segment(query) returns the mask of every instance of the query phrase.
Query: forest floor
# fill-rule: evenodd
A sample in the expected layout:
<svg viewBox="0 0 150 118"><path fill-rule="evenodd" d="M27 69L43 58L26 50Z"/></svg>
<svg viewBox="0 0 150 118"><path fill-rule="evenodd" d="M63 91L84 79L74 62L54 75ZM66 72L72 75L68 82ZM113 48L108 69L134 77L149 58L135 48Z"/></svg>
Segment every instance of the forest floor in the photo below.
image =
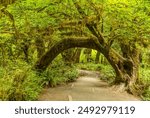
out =
<svg viewBox="0 0 150 118"><path fill-rule="evenodd" d="M103 81L99 79L99 73L94 71L79 70L81 75L75 82L69 83L65 85L61 85L53 88L45 88L40 95L38 100L43 101L137 101L141 99L123 91L116 90L116 87L110 87L108 83Z"/></svg>

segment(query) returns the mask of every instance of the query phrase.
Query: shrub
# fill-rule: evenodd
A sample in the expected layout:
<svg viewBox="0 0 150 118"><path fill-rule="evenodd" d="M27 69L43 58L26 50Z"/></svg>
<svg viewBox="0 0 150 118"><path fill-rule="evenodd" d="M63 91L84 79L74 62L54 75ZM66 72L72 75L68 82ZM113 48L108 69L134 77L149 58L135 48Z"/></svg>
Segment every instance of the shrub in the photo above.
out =
<svg viewBox="0 0 150 118"><path fill-rule="evenodd" d="M145 86L149 86L150 84L150 68L148 67L146 68L140 68L140 80L143 81L141 82L145 84ZM143 100L150 100L150 87L145 87L147 88L143 90L143 97L142 95Z"/></svg>
<svg viewBox="0 0 150 118"><path fill-rule="evenodd" d="M75 66L80 69L89 70L97 70L98 71L103 69L102 66L102 64L98 64L90 63L78 63L80 64L76 64Z"/></svg>
<svg viewBox="0 0 150 118"><path fill-rule="evenodd" d="M0 88L0 99L3 100L11 100L15 101L28 100L36 100L40 91L41 91L41 84L40 86L41 77L39 76L33 71L29 69L25 70L26 69L15 69L17 70L12 70L14 71L10 73L6 73L0 80L1 85Z"/></svg>
<svg viewBox="0 0 150 118"><path fill-rule="evenodd" d="M68 70L64 73L64 77L67 78L67 82L71 82L75 81L78 76L78 72L75 68L71 68L73 69Z"/></svg>
<svg viewBox="0 0 150 118"><path fill-rule="evenodd" d="M100 79L110 82L110 83L113 82L114 78L115 78L115 74L113 68L109 65L98 64L90 63L83 63L85 64L79 63L81 64L76 64L76 67L80 69L91 70L100 71Z"/></svg>
<svg viewBox="0 0 150 118"><path fill-rule="evenodd" d="M49 87L54 87L61 84L67 84L65 83L75 81L78 76L78 71L72 66L66 66L62 64L63 65L58 66L58 63L57 66L53 65L50 66L52 67L47 68L47 70L41 75L45 77L44 78L42 81L42 85Z"/></svg>

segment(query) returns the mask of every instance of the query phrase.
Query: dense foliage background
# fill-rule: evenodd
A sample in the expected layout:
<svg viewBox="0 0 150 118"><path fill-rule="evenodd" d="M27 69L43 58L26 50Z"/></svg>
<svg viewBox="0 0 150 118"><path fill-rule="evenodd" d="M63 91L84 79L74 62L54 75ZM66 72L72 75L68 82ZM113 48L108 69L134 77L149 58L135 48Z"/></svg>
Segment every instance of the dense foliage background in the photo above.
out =
<svg viewBox="0 0 150 118"><path fill-rule="evenodd" d="M121 78L116 74L114 63L121 59L122 61L127 60L132 60L136 66L132 68L137 71L132 75L136 76L137 81L135 82L136 94L140 96L145 100L150 100L150 56L150 2L146 0L96 0L22 0L1 0L0 3L0 100L36 100L43 87L51 87L73 81L78 77L78 72L76 68L92 70L97 70L101 72L103 76L100 79L106 80L113 84L117 75L119 77L119 81L127 83L125 77ZM63 39L76 39L76 43L80 43L80 40L88 37L97 37L104 40L104 42L98 42L101 51L97 51L92 49L82 48L72 48L64 51L62 50L52 63L50 63L45 71L38 71L34 68L35 66L46 52L53 48L50 48ZM132 65L128 63L122 66L123 75L130 75L131 73L125 71L132 71L128 68ZM105 55L105 50L111 52L112 55L108 55L109 57ZM95 38L92 39L97 43ZM133 59L137 56L138 59ZM131 90L130 92L135 93Z"/></svg>

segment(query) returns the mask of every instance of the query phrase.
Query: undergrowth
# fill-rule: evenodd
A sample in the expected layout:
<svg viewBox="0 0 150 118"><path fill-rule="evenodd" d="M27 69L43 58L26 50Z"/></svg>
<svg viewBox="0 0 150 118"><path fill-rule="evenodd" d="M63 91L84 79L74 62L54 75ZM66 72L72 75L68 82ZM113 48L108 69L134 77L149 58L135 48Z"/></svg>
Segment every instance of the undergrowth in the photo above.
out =
<svg viewBox="0 0 150 118"><path fill-rule="evenodd" d="M2 75L4 76L0 78L0 100L18 101L27 100L36 100L42 88L40 83L41 79L42 78L35 73L37 72L35 72L30 69L26 68L23 68L21 69L12 70L11 72L7 71Z"/></svg>
<svg viewBox="0 0 150 118"><path fill-rule="evenodd" d="M140 80L142 80L142 81L145 85L146 86L147 86L144 90L142 98L144 99L142 100L146 100L150 101L150 67L145 67L147 68L140 68Z"/></svg>
<svg viewBox="0 0 150 118"><path fill-rule="evenodd" d="M76 64L76 67L80 69L86 70L99 71L100 73L100 79L106 81L108 81L110 83L114 80L115 76L114 70L113 69L110 65L102 64L98 63L100 64L88 63L78 63L80 64Z"/></svg>
<svg viewBox="0 0 150 118"><path fill-rule="evenodd" d="M68 82L75 81L78 75L78 73L76 69L72 66L67 66L60 61L54 61L54 63L50 65L50 66L47 70L42 73L39 73L35 71L33 71L31 65L28 64L21 61L19 61L15 63L11 63L9 67L5 68L0 67L0 100L7 101L28 101L37 100L39 95L42 90L42 88L46 86L53 87L60 84L65 84Z"/></svg>
<svg viewBox="0 0 150 118"><path fill-rule="evenodd" d="M100 79L107 81L111 83L114 79L115 78L115 74L111 66L110 65L102 64L84 63L76 64L75 66L71 64L66 65L64 62L59 60L61 59L56 59L47 69L47 70L40 74L35 71L33 71L31 65L28 64L21 61L15 62L16 63L11 63L9 67L4 68L0 67L0 100L19 101L23 100L27 101L32 100L37 100L39 95L42 90L43 87L54 87L61 84L65 84L69 82L75 81L78 76L78 72L76 68L80 69L91 70L95 70L100 72ZM149 84L150 86L150 67L145 67L147 68L140 68L140 80L142 80L145 85ZM143 100L150 100L150 87L148 86L147 88L143 89L143 97L142 95Z"/></svg>
<svg viewBox="0 0 150 118"><path fill-rule="evenodd" d="M47 70L43 73L44 79L42 81L42 85L49 87L54 87L61 84L65 84L69 82L72 82L76 80L78 76L78 72L76 68L72 65L66 65L61 61L57 62L56 60L52 65L51 64L49 68L47 68Z"/></svg>

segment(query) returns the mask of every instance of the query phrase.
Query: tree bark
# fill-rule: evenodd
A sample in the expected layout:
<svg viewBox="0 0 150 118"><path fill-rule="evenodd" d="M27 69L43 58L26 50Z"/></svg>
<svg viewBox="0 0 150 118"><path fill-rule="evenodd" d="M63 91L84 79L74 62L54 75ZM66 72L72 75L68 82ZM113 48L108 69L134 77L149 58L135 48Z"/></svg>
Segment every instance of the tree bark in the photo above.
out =
<svg viewBox="0 0 150 118"><path fill-rule="evenodd" d="M6 59L6 54L4 46L1 44L0 43L1 48L2 60L2 67L6 68L5 67L7 66Z"/></svg>
<svg viewBox="0 0 150 118"><path fill-rule="evenodd" d="M76 49L67 49L69 50L65 50L65 51L61 53L63 60L65 63L72 63L73 61L72 55L73 57L74 53L74 50Z"/></svg>
<svg viewBox="0 0 150 118"><path fill-rule="evenodd" d="M77 48L76 51L76 52L73 58L74 58L74 62L77 63L81 62L80 61L80 57L82 49L81 48Z"/></svg>
<svg viewBox="0 0 150 118"><path fill-rule="evenodd" d="M12 4L17 0L0 0L0 4L7 5Z"/></svg>
<svg viewBox="0 0 150 118"><path fill-rule="evenodd" d="M82 38L65 38L58 42L49 49L50 50L46 52L36 63L34 67L36 68L34 69L41 70L45 70L48 66L58 54L63 52L65 50L72 48L79 47L88 48L92 49L99 50L99 49L96 45L93 39L91 38L87 38L89 37L85 38L81 37Z"/></svg>
<svg viewBox="0 0 150 118"><path fill-rule="evenodd" d="M37 49L37 57L38 59L42 57L41 56L45 53L45 46L44 42L40 36L38 37L37 37L35 41Z"/></svg>
<svg viewBox="0 0 150 118"><path fill-rule="evenodd" d="M134 86L137 81L138 77L138 68L139 52L135 49L131 51L134 53L134 54L131 59L124 58L118 54L112 49L104 49L98 46L92 38L82 38L84 37L78 38L73 38L69 37L71 38L65 38L58 42L49 49L36 63L34 67L36 69L42 71L44 71L54 59L58 54L63 52L65 50L72 48L78 47L94 49L101 52L106 58L113 68L115 70L116 76L114 83L116 84L125 83L125 86L128 88L126 89L132 93L135 93Z"/></svg>
<svg viewBox="0 0 150 118"><path fill-rule="evenodd" d="M100 52L97 51L95 61L96 64L99 63Z"/></svg>
<svg viewBox="0 0 150 118"><path fill-rule="evenodd" d="M132 93L136 92L135 91L135 87L134 86L138 79L139 57L139 52L135 46L132 46L132 49L130 44L124 47L125 46L121 46L122 50L122 55L121 55L114 50L113 49L111 46L113 42L107 42L100 31L99 30L97 26L99 26L93 21L89 21L89 22L85 22L85 25L89 31L95 38L91 37L85 37L87 38L82 37L72 38L65 38L58 42L50 48L50 50L43 55L36 63L34 67L39 70L45 70L52 61L58 54L63 52L63 51L68 49L71 48L80 47L94 49L100 52L104 55L115 71L116 75L116 77L114 83L116 84L125 83L125 87ZM73 2L78 12L81 16L81 18L89 20L82 8L78 3L77 1L73 0ZM110 39L113 40L115 39Z"/></svg>
<svg viewBox="0 0 150 118"><path fill-rule="evenodd" d="M86 49L85 48L84 53L86 56L86 58L87 62L91 62L91 57L92 49Z"/></svg>
<svg viewBox="0 0 150 118"><path fill-rule="evenodd" d="M114 84L117 84L124 83L127 91L131 92L132 94L136 94L136 96L138 92L137 91L135 85L138 81L139 77L138 73L139 71L139 54L140 54L138 50L138 48L137 50L136 48L132 50L132 55L129 59L127 58L121 58L115 59L115 57L113 56L109 56L114 54L110 54L112 52L110 52L108 56L107 54L106 57L111 65L114 69L116 74L116 78L114 82ZM128 53L126 56L129 55Z"/></svg>
<svg viewBox="0 0 150 118"><path fill-rule="evenodd" d="M29 44L27 43L23 43L22 48L24 55L24 59L28 64L29 62Z"/></svg>

